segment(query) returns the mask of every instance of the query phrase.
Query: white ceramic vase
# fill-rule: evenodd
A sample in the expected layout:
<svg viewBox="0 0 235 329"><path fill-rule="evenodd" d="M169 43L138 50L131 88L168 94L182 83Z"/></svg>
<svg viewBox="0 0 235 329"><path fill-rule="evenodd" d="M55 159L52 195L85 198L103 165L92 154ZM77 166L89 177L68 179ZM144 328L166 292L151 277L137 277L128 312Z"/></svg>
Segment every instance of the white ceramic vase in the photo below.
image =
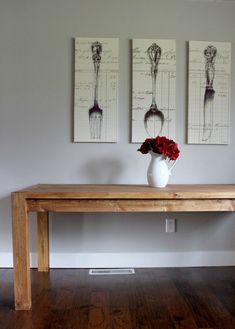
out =
<svg viewBox="0 0 235 329"><path fill-rule="evenodd" d="M171 166L167 164L167 160L164 159L161 154L155 153L151 151L152 152L149 152L151 156L151 160L148 168L147 175L147 180L149 185L153 187L161 187L159 188L165 187L168 183L172 168L173 168L176 162L176 161L172 162Z"/></svg>

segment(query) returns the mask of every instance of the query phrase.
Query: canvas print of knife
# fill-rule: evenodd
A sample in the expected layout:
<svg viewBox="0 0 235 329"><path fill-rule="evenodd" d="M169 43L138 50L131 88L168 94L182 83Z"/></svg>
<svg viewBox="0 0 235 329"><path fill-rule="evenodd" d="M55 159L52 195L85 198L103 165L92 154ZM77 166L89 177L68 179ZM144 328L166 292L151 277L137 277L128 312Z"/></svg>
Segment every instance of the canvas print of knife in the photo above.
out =
<svg viewBox="0 0 235 329"><path fill-rule="evenodd" d="M202 140L205 142L209 140L211 136L213 131L214 99L215 91L213 85L215 74L215 63L217 52L217 51L216 47L212 45L208 45L205 49L204 51L205 63L205 68L206 84L204 96L203 113L203 133Z"/></svg>

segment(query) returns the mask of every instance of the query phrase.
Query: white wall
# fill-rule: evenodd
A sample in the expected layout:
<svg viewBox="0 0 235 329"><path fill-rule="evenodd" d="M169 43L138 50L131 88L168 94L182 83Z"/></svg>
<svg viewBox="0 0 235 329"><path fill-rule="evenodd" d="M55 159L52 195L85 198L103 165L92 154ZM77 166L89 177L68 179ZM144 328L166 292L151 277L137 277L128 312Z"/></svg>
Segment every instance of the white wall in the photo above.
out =
<svg viewBox="0 0 235 329"><path fill-rule="evenodd" d="M232 65L231 124L231 143L227 146L186 145L187 92L187 40L232 41L232 64L235 58L235 1L137 0L0 0L0 214L0 266L12 266L10 192L37 183L110 183L145 184L149 158L136 151L139 145L130 143L131 87L131 62L130 39L135 38L164 38L177 39L177 138L181 151L181 156L171 179L171 183L235 183L235 156L234 69ZM51 265L59 267L126 266L182 266L205 265L235 265L235 215L222 213L185 213L167 214L52 214L50 224L51 246ZM73 40L75 36L119 37L120 41L119 132L119 142L115 144L72 143L73 123ZM178 233L164 234L164 219L168 216L178 218ZM35 246L35 217L31 215L31 235L32 265L36 265Z"/></svg>

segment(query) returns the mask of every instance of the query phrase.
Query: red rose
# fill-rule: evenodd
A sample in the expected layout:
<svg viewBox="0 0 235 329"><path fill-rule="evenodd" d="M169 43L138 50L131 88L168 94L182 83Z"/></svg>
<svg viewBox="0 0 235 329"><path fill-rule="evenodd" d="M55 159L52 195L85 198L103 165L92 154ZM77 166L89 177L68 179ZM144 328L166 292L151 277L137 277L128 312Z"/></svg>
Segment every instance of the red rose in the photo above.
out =
<svg viewBox="0 0 235 329"><path fill-rule="evenodd" d="M179 151L177 143L176 143L172 140L164 136L158 136L155 138L147 138L138 150L139 151L144 154L146 154L150 151L161 154L165 157L175 161L179 156L180 151Z"/></svg>

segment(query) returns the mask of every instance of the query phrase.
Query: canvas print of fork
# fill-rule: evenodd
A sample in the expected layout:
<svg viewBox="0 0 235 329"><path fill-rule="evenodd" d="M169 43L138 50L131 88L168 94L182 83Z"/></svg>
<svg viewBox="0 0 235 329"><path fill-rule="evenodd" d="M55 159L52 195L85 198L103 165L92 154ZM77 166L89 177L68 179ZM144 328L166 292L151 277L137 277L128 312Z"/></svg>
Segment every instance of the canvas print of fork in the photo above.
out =
<svg viewBox="0 0 235 329"><path fill-rule="evenodd" d="M201 144L229 144L229 130L230 86L231 44L222 42L205 42L191 41L189 44L189 71L188 118L188 143Z"/></svg>
<svg viewBox="0 0 235 329"><path fill-rule="evenodd" d="M149 39L134 39L132 43L132 66L133 64L132 74L132 142L137 143L142 142L145 138L152 137L159 135L164 135L175 140L175 114L176 110L175 99L176 89L175 91L176 71L176 53L175 40Z"/></svg>
<svg viewBox="0 0 235 329"><path fill-rule="evenodd" d="M74 93L74 142L117 142L117 111L118 89L118 39L114 38L75 38L75 70Z"/></svg>

